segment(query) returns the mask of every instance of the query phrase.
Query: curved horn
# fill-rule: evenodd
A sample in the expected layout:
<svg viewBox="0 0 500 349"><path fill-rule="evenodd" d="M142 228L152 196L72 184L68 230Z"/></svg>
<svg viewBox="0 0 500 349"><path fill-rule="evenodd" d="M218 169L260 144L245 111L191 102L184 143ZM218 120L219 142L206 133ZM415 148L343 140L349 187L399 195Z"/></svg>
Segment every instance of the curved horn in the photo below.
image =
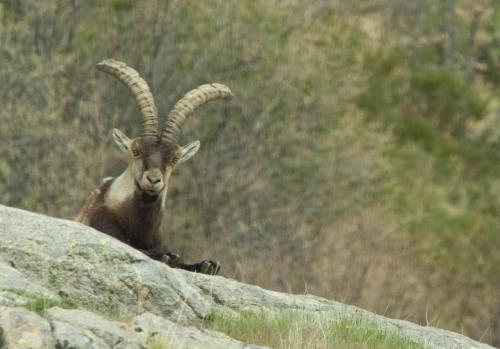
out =
<svg viewBox="0 0 500 349"><path fill-rule="evenodd" d="M212 83L199 86L189 92L176 103L174 107L169 113L167 117L165 126L162 131L161 138L163 142L177 144L177 137L186 118L194 112L197 108L211 100L218 99L231 99L234 95L227 86L217 83Z"/></svg>
<svg viewBox="0 0 500 349"><path fill-rule="evenodd" d="M138 105L141 115L141 124L143 132L142 136L156 136L158 131L158 116L153 97L146 82L141 78L138 72L124 63L113 59L106 59L97 64L97 68L102 71L110 74L115 77L127 86L134 96Z"/></svg>

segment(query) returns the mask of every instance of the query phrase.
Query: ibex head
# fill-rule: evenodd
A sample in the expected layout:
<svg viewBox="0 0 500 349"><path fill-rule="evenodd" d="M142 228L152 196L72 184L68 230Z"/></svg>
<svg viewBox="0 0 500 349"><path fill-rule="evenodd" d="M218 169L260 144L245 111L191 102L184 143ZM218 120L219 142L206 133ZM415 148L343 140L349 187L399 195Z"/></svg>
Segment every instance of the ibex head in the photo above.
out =
<svg viewBox="0 0 500 349"><path fill-rule="evenodd" d="M170 175L175 166L191 158L198 151L200 144L198 140L183 146L178 146L177 137L185 120L195 109L211 100L222 98L229 99L233 96L231 91L227 86L217 83L202 85L188 93L178 101L168 115L163 129L159 133L157 110L151 93L147 84L134 69L119 61L107 59L97 64L97 68L114 76L124 83L133 94L139 107L141 115L142 134L138 137L131 139L117 129L112 130L114 140L121 150L130 156L130 161L128 170L133 177L136 189L150 196L157 196L165 190Z"/></svg>

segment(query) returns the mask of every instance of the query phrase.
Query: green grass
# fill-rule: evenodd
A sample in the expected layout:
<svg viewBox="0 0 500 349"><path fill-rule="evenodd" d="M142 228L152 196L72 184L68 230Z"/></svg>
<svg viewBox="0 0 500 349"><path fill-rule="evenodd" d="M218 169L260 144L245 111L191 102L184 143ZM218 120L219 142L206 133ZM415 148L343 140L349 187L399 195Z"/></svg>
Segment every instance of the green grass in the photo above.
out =
<svg viewBox="0 0 500 349"><path fill-rule="evenodd" d="M65 298L63 301L58 301L54 300L42 295L35 297L29 301L22 305L24 307L29 310L37 313L40 315L44 316L48 308L57 307L69 309L75 307L73 303Z"/></svg>
<svg viewBox="0 0 500 349"><path fill-rule="evenodd" d="M148 339L147 349L176 349L171 345L169 340L160 336L156 336L149 340Z"/></svg>
<svg viewBox="0 0 500 349"><path fill-rule="evenodd" d="M387 349L399 348L404 349L425 349L426 347L408 339L396 331L380 330L372 323L360 320L339 319L333 314L315 316L315 315L296 312L285 312L275 315L260 313L243 313L239 316L215 313L203 325L204 327L225 333L231 337L246 343L263 345L278 349L297 349L301 348L314 349Z"/></svg>

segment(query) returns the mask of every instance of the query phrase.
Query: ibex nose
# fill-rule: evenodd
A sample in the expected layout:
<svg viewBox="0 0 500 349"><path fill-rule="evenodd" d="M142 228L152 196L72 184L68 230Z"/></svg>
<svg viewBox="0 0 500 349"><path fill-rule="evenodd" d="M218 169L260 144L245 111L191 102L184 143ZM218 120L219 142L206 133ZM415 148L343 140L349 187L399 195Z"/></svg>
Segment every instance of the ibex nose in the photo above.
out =
<svg viewBox="0 0 500 349"><path fill-rule="evenodd" d="M161 178L159 177L152 177L148 175L147 177L146 175L147 180L152 184L155 184L161 182Z"/></svg>

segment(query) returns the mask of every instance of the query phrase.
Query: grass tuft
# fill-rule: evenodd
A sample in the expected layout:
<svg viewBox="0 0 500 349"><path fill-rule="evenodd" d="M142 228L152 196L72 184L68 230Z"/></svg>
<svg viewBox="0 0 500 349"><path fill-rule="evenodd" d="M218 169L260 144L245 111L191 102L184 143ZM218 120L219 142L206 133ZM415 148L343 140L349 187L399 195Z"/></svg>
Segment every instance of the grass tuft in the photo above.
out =
<svg viewBox="0 0 500 349"><path fill-rule="evenodd" d="M23 307L40 315L44 316L47 310L53 307L57 307L69 309L76 307L72 302L65 298L63 301L57 301L42 295L36 297L22 305Z"/></svg>
<svg viewBox="0 0 500 349"><path fill-rule="evenodd" d="M148 341L147 345L147 349L176 349L176 347L173 347L169 340L162 336L156 335L151 338Z"/></svg>

